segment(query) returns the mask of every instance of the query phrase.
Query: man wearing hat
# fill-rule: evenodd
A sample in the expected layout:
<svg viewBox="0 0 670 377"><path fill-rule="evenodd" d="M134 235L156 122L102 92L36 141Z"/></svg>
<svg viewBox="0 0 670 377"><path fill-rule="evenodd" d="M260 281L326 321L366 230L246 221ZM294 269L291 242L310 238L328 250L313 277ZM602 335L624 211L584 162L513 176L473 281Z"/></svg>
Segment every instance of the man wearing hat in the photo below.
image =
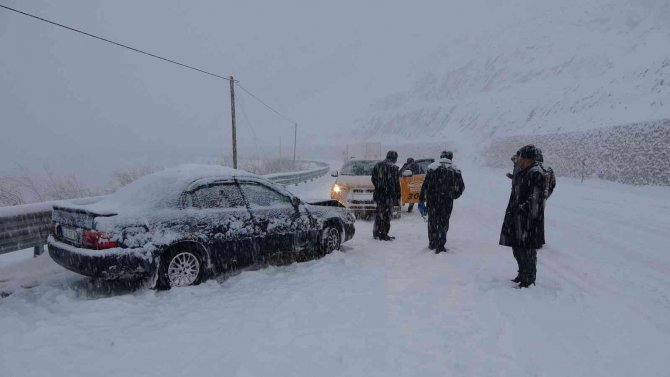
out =
<svg viewBox="0 0 670 377"><path fill-rule="evenodd" d="M518 170L512 178L512 189L501 232L500 245L512 247L514 256L518 264L518 276L512 281L519 283L518 288L525 288L535 284L536 275L537 251L545 244L544 233L544 190L545 182L543 170L537 161L539 154L538 149L532 145L528 145L521 148L518 152Z"/></svg>
<svg viewBox="0 0 670 377"><path fill-rule="evenodd" d="M373 238L388 241L395 239L388 235L390 228L390 224L394 206L399 205L401 196L399 174L399 168L395 164L399 155L394 151L388 151L386 159L376 164L373 169L371 179L375 189L373 196L376 206L375 221L373 227Z"/></svg>
<svg viewBox="0 0 670 377"><path fill-rule="evenodd" d="M449 151L443 151L440 156L439 160L429 165L428 170L421 189L420 196L420 210L424 205L427 201L429 249L434 250L436 254L441 252L445 252L446 237L449 226L449 221L453 206L453 201L461 196L464 190L464 184L460 170L453 166L452 161L453 157L453 153Z"/></svg>

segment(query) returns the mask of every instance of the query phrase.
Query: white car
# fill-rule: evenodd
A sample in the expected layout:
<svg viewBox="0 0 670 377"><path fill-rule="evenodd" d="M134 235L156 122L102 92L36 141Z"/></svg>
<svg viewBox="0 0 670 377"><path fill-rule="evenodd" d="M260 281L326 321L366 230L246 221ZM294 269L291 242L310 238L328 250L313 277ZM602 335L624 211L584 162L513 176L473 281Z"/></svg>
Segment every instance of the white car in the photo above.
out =
<svg viewBox="0 0 670 377"><path fill-rule="evenodd" d="M331 188L331 199L336 200L351 211L359 218L368 218L376 211L376 204L373 200L374 187L371 180L372 170L379 160L352 160L346 162L339 171L335 171L330 175L337 178ZM394 218L400 217L400 207L394 208Z"/></svg>

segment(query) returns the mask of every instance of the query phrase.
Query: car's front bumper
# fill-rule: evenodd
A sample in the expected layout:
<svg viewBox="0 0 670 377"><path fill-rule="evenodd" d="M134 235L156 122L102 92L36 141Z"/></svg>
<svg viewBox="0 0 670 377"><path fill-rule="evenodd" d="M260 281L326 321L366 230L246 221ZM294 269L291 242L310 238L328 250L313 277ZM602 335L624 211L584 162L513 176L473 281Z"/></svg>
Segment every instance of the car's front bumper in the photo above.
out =
<svg viewBox="0 0 670 377"><path fill-rule="evenodd" d="M134 249L124 249L92 250L79 248L57 241L50 237L48 241L49 254L54 261L63 267L79 274L91 277L109 279L139 277L148 275L155 271L156 264L154 259L149 252L143 250L139 251Z"/></svg>

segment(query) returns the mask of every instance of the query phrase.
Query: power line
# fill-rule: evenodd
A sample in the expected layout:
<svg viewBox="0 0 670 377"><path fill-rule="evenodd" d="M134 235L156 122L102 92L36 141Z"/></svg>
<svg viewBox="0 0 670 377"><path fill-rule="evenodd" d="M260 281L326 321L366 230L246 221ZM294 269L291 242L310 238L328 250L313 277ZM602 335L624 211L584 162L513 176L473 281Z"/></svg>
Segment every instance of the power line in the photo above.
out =
<svg viewBox="0 0 670 377"><path fill-rule="evenodd" d="M243 90L245 92L260 103L273 112L284 119L285 120L292 124L295 124L296 122L284 115L267 104L248 90L240 85L239 82L235 82L236 86Z"/></svg>
<svg viewBox="0 0 670 377"><path fill-rule="evenodd" d="M228 81L231 81L232 77L226 77L216 74L170 59L154 54L117 42L65 25L25 12L0 4L0 7L19 14L41 21L75 32L85 35L89 37L109 43L139 53L161 60L189 69L214 77ZM233 84L236 85L254 99L273 112L296 127L297 127L297 123L285 115L281 113L272 107L248 90L240 85L237 80L233 80ZM255 133L252 128L252 133Z"/></svg>
<svg viewBox="0 0 670 377"><path fill-rule="evenodd" d="M240 99L239 103L242 111L242 113L253 136L254 143L256 151L256 155L259 156L258 140L259 140L251 122L245 110L244 102L241 97L239 97Z"/></svg>
<svg viewBox="0 0 670 377"><path fill-rule="evenodd" d="M71 27L40 17L16 9L0 4L0 7L35 19L72 31L112 44L121 47L146 55L196 71L221 79L228 81L230 81L229 78L216 74L185 64L144 51L124 44L120 43ZM243 87L242 89L246 91Z"/></svg>

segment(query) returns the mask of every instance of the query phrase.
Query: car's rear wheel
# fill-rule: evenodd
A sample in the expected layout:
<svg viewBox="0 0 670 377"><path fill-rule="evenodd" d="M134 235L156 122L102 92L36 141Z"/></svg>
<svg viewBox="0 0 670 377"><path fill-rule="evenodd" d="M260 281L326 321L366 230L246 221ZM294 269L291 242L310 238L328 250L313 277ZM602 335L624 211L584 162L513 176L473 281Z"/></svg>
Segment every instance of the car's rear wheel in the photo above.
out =
<svg viewBox="0 0 670 377"><path fill-rule="evenodd" d="M328 225L324 230L322 236L322 244L321 246L323 255L328 254L335 250L339 250L341 245L341 234L340 229L332 225Z"/></svg>
<svg viewBox="0 0 670 377"><path fill-rule="evenodd" d="M161 261L159 268L159 274L157 284L157 288L162 289L168 289L172 287L182 287L196 285L202 281L204 274L204 266L199 253L192 248L174 248L167 251Z"/></svg>

